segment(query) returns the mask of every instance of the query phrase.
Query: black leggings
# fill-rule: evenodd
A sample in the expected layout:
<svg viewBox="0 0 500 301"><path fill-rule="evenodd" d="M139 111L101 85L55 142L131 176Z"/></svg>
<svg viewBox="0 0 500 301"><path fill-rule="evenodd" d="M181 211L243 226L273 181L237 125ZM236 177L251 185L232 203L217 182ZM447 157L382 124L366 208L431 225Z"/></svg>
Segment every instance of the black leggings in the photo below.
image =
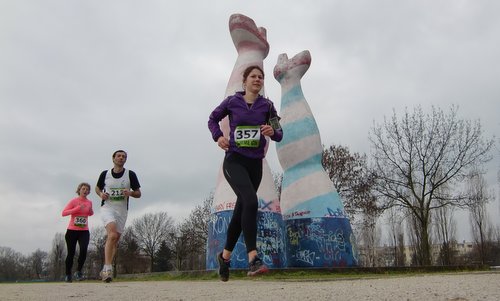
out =
<svg viewBox="0 0 500 301"><path fill-rule="evenodd" d="M245 241L247 252L256 250L257 222L258 201L257 192L262 176L262 159L254 159L242 156L236 153L226 154L223 165L224 176L235 193L237 197L235 206L231 220L228 227L227 237L225 249L232 252L242 231Z"/></svg>
<svg viewBox="0 0 500 301"><path fill-rule="evenodd" d="M76 247L77 241L80 247L79 251L78 264L77 271L81 272L86 259L87 253L88 244L89 244L90 235L88 230L72 230L68 229L65 235L65 237L67 248L67 256L65 261L66 275L71 275L71 272L73 264L73 259L75 255Z"/></svg>

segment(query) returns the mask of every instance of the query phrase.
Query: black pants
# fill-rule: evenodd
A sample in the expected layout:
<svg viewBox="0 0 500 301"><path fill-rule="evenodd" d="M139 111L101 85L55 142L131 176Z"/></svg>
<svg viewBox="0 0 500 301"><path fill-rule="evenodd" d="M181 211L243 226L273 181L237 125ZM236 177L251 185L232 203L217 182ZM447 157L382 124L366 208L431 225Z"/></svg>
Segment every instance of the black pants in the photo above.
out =
<svg viewBox="0 0 500 301"><path fill-rule="evenodd" d="M80 231L82 230L72 230L68 229L65 235L65 237L67 248L67 256L65 262L66 275L71 275L71 272L73 264L73 259L75 255L77 241L79 246L79 253L77 271L82 271L82 269L86 259L87 253L88 244L89 244L90 235L88 230Z"/></svg>
<svg viewBox="0 0 500 301"><path fill-rule="evenodd" d="M224 175L227 181L237 196L236 202L232 217L228 227L225 249L232 252L237 242L242 231L246 245L247 253L256 249L257 223L258 200L257 193L262 177L262 159L254 159L242 156L236 153L230 153L224 158L223 169Z"/></svg>

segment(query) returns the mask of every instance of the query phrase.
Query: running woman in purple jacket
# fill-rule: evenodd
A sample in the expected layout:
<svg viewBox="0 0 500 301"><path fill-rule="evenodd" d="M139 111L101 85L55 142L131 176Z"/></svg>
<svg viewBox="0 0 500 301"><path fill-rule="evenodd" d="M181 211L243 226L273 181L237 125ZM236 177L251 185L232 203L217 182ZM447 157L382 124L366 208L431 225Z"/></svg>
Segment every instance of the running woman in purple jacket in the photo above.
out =
<svg viewBox="0 0 500 301"><path fill-rule="evenodd" d="M217 255L219 266L219 276L222 281L227 281L229 276L230 256L242 231L243 233L250 267L249 276L265 273L269 270L257 255L256 241L257 237L257 221L258 201L257 192L262 176L262 159L264 158L267 141L266 136L277 142L281 141L283 134L278 122L279 118L272 102L259 94L263 86L264 80L264 71L258 66L249 66L243 73L243 86L244 90L226 98L209 116L208 127L211 132L213 140L226 152L223 164L223 172L227 181L237 196L236 202L231 220L228 227L227 236L224 250ZM219 123L227 115L229 119L229 138L224 136Z"/></svg>

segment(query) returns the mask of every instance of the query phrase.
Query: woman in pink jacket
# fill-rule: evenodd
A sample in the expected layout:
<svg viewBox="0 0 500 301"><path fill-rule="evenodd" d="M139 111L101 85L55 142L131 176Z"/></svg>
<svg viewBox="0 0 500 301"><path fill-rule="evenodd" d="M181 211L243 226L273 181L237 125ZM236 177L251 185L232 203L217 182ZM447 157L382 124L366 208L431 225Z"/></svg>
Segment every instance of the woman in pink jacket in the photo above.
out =
<svg viewBox="0 0 500 301"><path fill-rule="evenodd" d="M73 259L75 255L77 241L80 249L79 253L77 270L75 273L75 279L79 281L84 279L82 271L84 263L85 263L90 236L88 225L88 217L93 215L92 202L86 198L90 191L90 185L87 183L80 183L77 188L76 192L79 196L71 200L65 207L62 212L62 216L66 216L71 215L70 221L65 236L67 247L67 256L65 262L66 273L65 280L67 282L72 282L72 276L71 272L73 264Z"/></svg>

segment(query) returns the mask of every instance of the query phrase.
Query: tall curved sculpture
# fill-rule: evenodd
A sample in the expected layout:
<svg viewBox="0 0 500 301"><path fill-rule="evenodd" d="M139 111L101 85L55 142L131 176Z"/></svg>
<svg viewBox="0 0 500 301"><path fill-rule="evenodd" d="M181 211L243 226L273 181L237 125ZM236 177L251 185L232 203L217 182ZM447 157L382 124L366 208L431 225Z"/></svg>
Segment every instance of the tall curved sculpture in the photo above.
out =
<svg viewBox="0 0 500 301"><path fill-rule="evenodd" d="M263 159L263 177L257 193L259 198L258 226L257 239L257 249L260 257L269 268L282 268L286 262L284 246L283 219L282 221L279 201L275 187L273 177L267 161ZM245 68L251 65L257 65L263 68L263 60L267 57L269 50L265 28L256 26L255 22L249 17L239 14L230 15L229 24L230 34L238 54L237 59L230 76L224 98L242 90L242 74ZM209 225L209 230L207 252L207 269L214 269L218 267L216 254L224 248L228 225L230 221L236 200L236 196L224 177L221 164L218 174L214 196L214 208ZM241 236L232 254L231 263L231 268L248 268L248 256ZM225 136L229 138L229 123L227 117L221 121L221 128Z"/></svg>
<svg viewBox="0 0 500 301"><path fill-rule="evenodd" d="M318 128L311 110L303 94L300 80L311 64L311 57L309 51L304 51L289 59L286 54L281 54L274 69L274 76L281 86L281 106L280 110L281 122L284 134L283 140L276 144L279 161L284 171L280 201L286 236L286 248L289 267L340 267L357 265L357 260L353 234L340 197L324 169L321 163L323 148Z"/></svg>

